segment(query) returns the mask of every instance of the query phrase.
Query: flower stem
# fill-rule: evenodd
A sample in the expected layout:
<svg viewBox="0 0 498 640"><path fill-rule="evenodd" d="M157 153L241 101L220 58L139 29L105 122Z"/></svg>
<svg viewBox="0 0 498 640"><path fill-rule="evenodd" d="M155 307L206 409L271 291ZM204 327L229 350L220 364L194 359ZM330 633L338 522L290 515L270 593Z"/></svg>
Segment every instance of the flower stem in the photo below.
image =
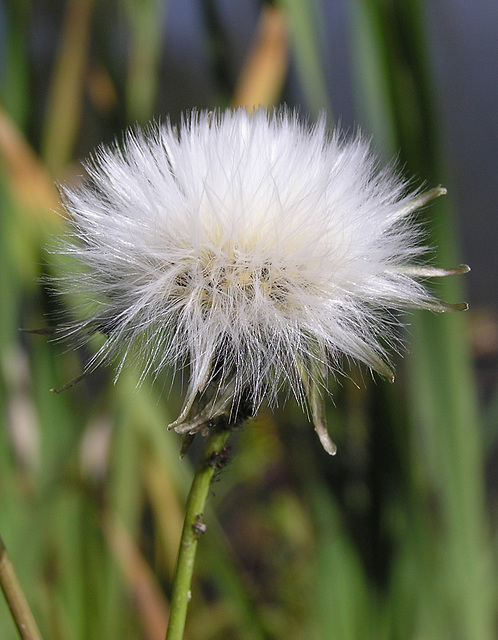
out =
<svg viewBox="0 0 498 640"><path fill-rule="evenodd" d="M216 471L220 469L224 462L223 448L230 434L230 430L223 425L217 425L211 429L193 479L186 506L186 512L179 550L171 599L169 624L165 640L182 640L184 632L196 551L198 539L205 531L205 526L202 519L206 500L213 477Z"/></svg>
<svg viewBox="0 0 498 640"><path fill-rule="evenodd" d="M19 633L22 640L41 640L41 635L31 611L28 603L18 579L4 543L0 536L0 585Z"/></svg>

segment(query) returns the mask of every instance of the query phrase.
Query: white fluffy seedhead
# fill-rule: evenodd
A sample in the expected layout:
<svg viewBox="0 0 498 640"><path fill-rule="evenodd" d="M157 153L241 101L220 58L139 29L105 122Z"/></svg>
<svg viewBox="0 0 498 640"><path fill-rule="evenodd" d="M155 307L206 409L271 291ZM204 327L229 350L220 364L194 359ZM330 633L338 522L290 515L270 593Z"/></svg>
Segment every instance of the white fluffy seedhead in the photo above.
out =
<svg viewBox="0 0 498 640"><path fill-rule="evenodd" d="M235 417L257 408L263 399L273 403L281 386L289 387L298 398L307 396L316 422L313 399L329 373L340 370L343 358L355 358L386 377L392 376L383 347L392 341L393 316L385 311L411 307L445 310L415 278L448 273L419 265L424 252L412 212L445 190L439 188L425 194L411 193L391 168L380 170L367 144L359 136L348 142L338 134L329 135L324 118L311 127L287 110L247 112L241 109L219 113L198 112L185 119L179 131L169 124L127 134L123 148L100 148L88 166L89 180L83 187L63 189L64 202L73 234L65 248L85 269L65 279L68 289L82 293L87 303L83 319L67 330L83 335L99 330L107 340L88 368L117 357L120 370L127 358L140 360L143 374L156 374L165 367L189 368L189 391L184 410L174 426L180 432L193 432L221 414Z"/></svg>

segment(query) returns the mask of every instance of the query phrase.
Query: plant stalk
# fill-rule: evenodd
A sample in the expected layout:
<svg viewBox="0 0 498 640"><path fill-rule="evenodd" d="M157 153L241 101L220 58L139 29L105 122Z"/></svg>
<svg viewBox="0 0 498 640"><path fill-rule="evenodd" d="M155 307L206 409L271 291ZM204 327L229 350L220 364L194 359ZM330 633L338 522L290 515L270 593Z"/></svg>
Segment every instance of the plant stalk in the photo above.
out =
<svg viewBox="0 0 498 640"><path fill-rule="evenodd" d="M22 640L42 640L40 633L13 566L2 538L0 536L0 585L17 628L20 636Z"/></svg>
<svg viewBox="0 0 498 640"><path fill-rule="evenodd" d="M170 605L170 615L166 640L183 640L188 605L191 595L191 584L198 540L206 528L203 522L203 514L206 501L214 474L225 464L224 446L230 434L230 430L225 425L218 424L212 428L194 475L186 506L186 512L179 550Z"/></svg>

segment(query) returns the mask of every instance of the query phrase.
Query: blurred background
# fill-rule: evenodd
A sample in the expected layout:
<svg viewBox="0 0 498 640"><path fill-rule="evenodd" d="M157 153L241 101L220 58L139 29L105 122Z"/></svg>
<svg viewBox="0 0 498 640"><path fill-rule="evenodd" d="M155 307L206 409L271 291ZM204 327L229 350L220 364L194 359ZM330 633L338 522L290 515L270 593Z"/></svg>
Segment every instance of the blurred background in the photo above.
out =
<svg viewBox="0 0 498 640"><path fill-rule="evenodd" d="M213 486L207 532L201 542L186 637L202 640L431 640L490 640L497 637L498 361L496 206L498 199L498 6L494 0L283 0L273 3L241 0L0 0L0 530L46 640L163 639L168 615L168 602L186 495L200 442L195 442L187 458L179 460L180 437L165 428L180 412L182 389L168 377L136 387L140 371L125 370L114 385L112 371L102 369L59 396L48 391L78 376L92 352L75 353L46 336L21 333L18 328L49 328L64 308L40 278L57 270L46 248L63 229L54 181L75 183L83 173L80 163L100 142L111 142L130 126L169 119L176 123L185 109L286 103L312 118L325 109L330 123L353 133L359 125L386 162L394 158L416 186L445 184L450 193L420 213L434 250L433 262L442 268L468 262L473 273L433 285L438 295L450 301L470 300L471 311L459 315L410 314L406 339L410 353L397 362L397 382L391 386L354 367L346 380L330 381L329 426L339 451L334 459L323 452L306 417L292 401L274 413L264 410L231 438L230 463ZM5 603L0 599L1 640L17 638Z"/></svg>

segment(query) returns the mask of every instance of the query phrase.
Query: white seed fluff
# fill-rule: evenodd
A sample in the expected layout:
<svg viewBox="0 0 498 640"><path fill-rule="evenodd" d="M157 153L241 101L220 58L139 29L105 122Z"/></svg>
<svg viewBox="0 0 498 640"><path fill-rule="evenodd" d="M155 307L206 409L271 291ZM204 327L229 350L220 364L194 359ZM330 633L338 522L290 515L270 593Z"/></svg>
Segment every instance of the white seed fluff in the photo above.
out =
<svg viewBox="0 0 498 640"><path fill-rule="evenodd" d="M166 366L189 371L189 389L184 411L175 425L178 431L194 431L206 422L206 412L235 411L243 402L256 409L264 399L272 404L283 386L302 399L311 389L324 384L328 373L342 370L343 359L356 359L389 378L391 374L384 346L392 344L395 318L388 310L417 307L445 310L416 278L450 273L420 265L425 252L413 214L422 204L445 191L439 188L425 194L411 192L391 167L381 170L367 143L358 136L348 142L339 134L330 135L324 118L311 127L288 110L246 112L242 109L220 113L199 112L186 118L179 130L169 124L127 134L123 148L100 148L87 167L89 179L82 187L62 189L72 234L62 251L76 256L79 272L63 276L67 289L84 295L83 319L65 330L82 336L100 330L106 341L87 368L112 359L118 360L118 373L126 360L139 360L143 374L156 374ZM203 420L192 420L192 405L205 395Z"/></svg>

